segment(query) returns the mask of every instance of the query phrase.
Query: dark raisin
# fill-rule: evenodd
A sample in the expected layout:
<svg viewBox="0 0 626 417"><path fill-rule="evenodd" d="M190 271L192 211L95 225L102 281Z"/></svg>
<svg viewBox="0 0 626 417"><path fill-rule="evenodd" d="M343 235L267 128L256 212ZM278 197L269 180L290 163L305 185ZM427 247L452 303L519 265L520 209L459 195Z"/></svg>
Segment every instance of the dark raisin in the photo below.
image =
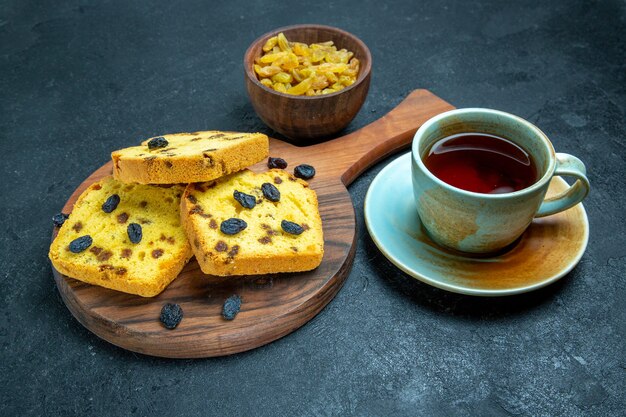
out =
<svg viewBox="0 0 626 417"><path fill-rule="evenodd" d="M242 301L240 295L233 295L228 298L224 301L222 312L222 316L227 320L233 320L240 310Z"/></svg>
<svg viewBox="0 0 626 417"><path fill-rule="evenodd" d="M120 202L120 198L118 194L114 194L110 196L109 196L106 201L102 204L102 210L106 213L110 213L115 210Z"/></svg>
<svg viewBox="0 0 626 417"><path fill-rule="evenodd" d="M254 208L256 204L256 199L254 196L240 192L236 190L235 190L233 194L234 199L241 204L242 207L250 209Z"/></svg>
<svg viewBox="0 0 626 417"><path fill-rule="evenodd" d="M233 258L237 255L239 251L239 247L238 245L234 245L231 249L227 254L227 255L229 258Z"/></svg>
<svg viewBox="0 0 626 417"><path fill-rule="evenodd" d="M219 252L224 252L228 250L228 246L225 242L220 240L221 241L218 241L215 247L215 250Z"/></svg>
<svg viewBox="0 0 626 417"><path fill-rule="evenodd" d="M155 137L148 142L148 147L150 150L167 147L169 143L164 137Z"/></svg>
<svg viewBox="0 0 626 417"><path fill-rule="evenodd" d="M166 303L162 308L160 316L160 320L164 326L168 329L172 329L176 328L181 321L183 317L183 311L179 304Z"/></svg>
<svg viewBox="0 0 626 417"><path fill-rule="evenodd" d="M276 168L283 169L287 168L288 164L285 160L281 158L276 158L270 157L268 158L268 162L267 164L269 168Z"/></svg>
<svg viewBox="0 0 626 417"><path fill-rule="evenodd" d="M312 178L315 176L316 172L314 167L310 165L304 164L303 164L296 166L294 169L294 175L299 178L307 180Z"/></svg>
<svg viewBox="0 0 626 417"><path fill-rule="evenodd" d="M90 252L97 256L98 255L103 251L103 249L97 246L95 246L90 249Z"/></svg>
<svg viewBox="0 0 626 417"><path fill-rule="evenodd" d="M66 220L70 217L69 216L68 214L61 213L57 213L59 214L55 214L52 218L53 224L57 227L58 227L62 226L65 221Z"/></svg>
<svg viewBox="0 0 626 417"><path fill-rule="evenodd" d="M281 220L281 228L286 232L290 234L298 235L302 233L303 233L304 230L301 226L296 223L285 220Z"/></svg>
<svg viewBox="0 0 626 417"><path fill-rule="evenodd" d="M72 241L69 245L69 250L74 253L79 253L87 249L93 242L92 238L88 235L84 235Z"/></svg>
<svg viewBox="0 0 626 417"><path fill-rule="evenodd" d="M269 200L273 202L277 202L280 201L280 192L273 184L269 183L263 183L261 188L262 188L263 195Z"/></svg>
<svg viewBox="0 0 626 417"><path fill-rule="evenodd" d="M134 223L130 223L127 228L127 233L129 238L132 243L136 244L142 241L142 228L140 224Z"/></svg>
<svg viewBox="0 0 626 417"><path fill-rule="evenodd" d="M100 262L104 262L110 259L112 255L113 255L111 251L105 250L107 251L103 251L97 255L97 260Z"/></svg>
<svg viewBox="0 0 626 417"><path fill-rule="evenodd" d="M221 223L220 228L221 232L228 235L234 235L240 232L246 228L248 224L244 220L236 218L229 218Z"/></svg>

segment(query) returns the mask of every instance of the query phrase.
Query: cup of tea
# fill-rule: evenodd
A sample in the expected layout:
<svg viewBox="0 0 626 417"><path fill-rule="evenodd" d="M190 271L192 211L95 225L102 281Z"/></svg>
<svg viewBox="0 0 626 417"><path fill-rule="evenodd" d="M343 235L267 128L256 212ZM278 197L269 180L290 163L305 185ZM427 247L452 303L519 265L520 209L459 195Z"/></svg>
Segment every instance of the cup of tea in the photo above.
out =
<svg viewBox="0 0 626 417"><path fill-rule="evenodd" d="M517 240L536 217L543 217L563 211L581 202L587 195L590 187L584 164L576 157L563 153L556 153L547 136L538 128L522 118L500 111L477 108L469 108L449 111L436 116L424 123L415 134L412 146L412 183L418 214L427 233L439 245L467 253L486 254L502 250ZM548 199L545 196L553 176L570 176L576 178L576 182L561 194Z"/></svg>

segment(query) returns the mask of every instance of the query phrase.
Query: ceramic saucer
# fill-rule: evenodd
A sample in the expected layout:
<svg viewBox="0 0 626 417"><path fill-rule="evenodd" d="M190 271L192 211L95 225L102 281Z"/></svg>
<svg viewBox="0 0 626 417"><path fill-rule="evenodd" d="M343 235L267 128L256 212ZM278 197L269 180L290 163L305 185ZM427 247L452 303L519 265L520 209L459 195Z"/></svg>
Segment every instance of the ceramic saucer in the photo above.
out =
<svg viewBox="0 0 626 417"><path fill-rule="evenodd" d="M381 251L390 261L407 274L430 285L453 292L482 296L498 296L518 294L538 289L556 281L572 270L582 257L588 242L588 221L584 207L580 204L566 211L550 216L536 219L512 248L505 252L491 257L473 258L441 248L431 241L424 231L417 213L413 196L411 174L411 154L407 153L399 157L384 168L371 183L365 199L365 219L370 236ZM561 177L555 177L550 184L548 196L557 194L569 186Z"/></svg>

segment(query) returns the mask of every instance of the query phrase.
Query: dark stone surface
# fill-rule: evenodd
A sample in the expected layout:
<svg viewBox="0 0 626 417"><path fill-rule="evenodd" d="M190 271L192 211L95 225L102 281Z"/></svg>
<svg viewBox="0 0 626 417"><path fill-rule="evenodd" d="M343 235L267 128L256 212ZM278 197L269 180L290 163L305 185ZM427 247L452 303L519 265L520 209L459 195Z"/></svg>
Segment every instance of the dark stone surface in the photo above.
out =
<svg viewBox="0 0 626 417"><path fill-rule="evenodd" d="M0 184L2 223L0 262L0 416L72 415L423 415L614 416L626 414L626 178L626 6L623 1L515 2L487 1L406 1L396 4L377 1L254 3L239 2L41 1L4 0L0 17ZM276 26L313 21L338 26L359 35L371 48L374 61L372 87L367 102L349 129L354 130L382 116L414 88L426 88L459 107L480 106L506 110L531 120L549 135L559 151L576 154L587 163L593 191L585 203L592 231L588 249L578 267L560 282L535 293L502 299L482 299L450 294L421 284L394 268L376 249L363 226L363 198L370 182L388 160L374 167L349 187L358 213L358 249L354 267L342 291L314 320L286 338L248 353L208 360L164 360L126 352L92 335L72 317L57 294L47 256L53 216L83 179L108 160L110 151L162 133L208 129L267 130L254 113L244 90L241 62L244 51L253 39Z"/></svg>

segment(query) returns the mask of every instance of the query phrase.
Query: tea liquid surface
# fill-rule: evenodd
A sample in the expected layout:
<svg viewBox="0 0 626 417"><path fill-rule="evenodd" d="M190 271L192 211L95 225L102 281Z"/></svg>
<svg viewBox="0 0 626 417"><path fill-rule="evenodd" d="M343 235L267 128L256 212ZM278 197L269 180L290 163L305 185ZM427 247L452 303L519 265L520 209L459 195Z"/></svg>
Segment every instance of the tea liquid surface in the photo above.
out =
<svg viewBox="0 0 626 417"><path fill-rule="evenodd" d="M480 133L461 133L441 139L433 144L423 159L425 165L430 172L443 181L457 188L478 193L493 194L508 193L524 189L535 183L538 179L538 173L534 161L528 152L519 146L507 139L493 135Z"/></svg>

